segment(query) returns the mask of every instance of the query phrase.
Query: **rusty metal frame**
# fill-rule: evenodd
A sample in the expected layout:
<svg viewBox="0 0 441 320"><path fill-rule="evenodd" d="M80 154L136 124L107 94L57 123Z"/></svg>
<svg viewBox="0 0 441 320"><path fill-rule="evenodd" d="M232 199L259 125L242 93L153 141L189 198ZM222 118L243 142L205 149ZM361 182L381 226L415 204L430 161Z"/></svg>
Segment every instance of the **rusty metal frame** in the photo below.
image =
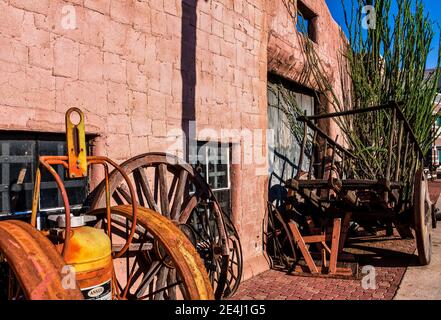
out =
<svg viewBox="0 0 441 320"><path fill-rule="evenodd" d="M67 156L43 156L38 159L40 165L37 169L32 206L31 225L36 228L36 223L40 194L41 172L40 166L48 171L54 178L61 193L64 205L66 224L65 241L63 246L62 255L64 256L68 248L71 230L70 211L70 207L67 192L61 179L57 172L54 170L53 165L61 165L68 170L69 166ZM96 165L103 165L105 170L105 175L106 191L108 195L108 180L109 172L108 163L118 171L119 171L127 183L131 196L134 197L135 191L129 178L120 167L120 166L110 159L102 156L87 156L87 166ZM136 228L137 213L138 209L136 206L132 206L133 214L133 223L131 227L130 234L126 243L120 251L114 255L114 259L123 255L128 249L133 238ZM110 224L111 218L110 195L106 197L106 207L108 231L109 238L111 235Z"/></svg>
<svg viewBox="0 0 441 320"><path fill-rule="evenodd" d="M120 166L112 160L103 156L87 156L85 137L84 115L80 109L76 108L70 108L66 113L65 119L66 123L66 137L68 152L68 156L41 156L37 167L32 205L31 222L32 227L36 227L36 222L40 196L41 172L42 168L48 171L53 177L61 193L64 205L66 226L65 229L65 239L62 251L63 258L67 251L71 234L71 212L67 192L63 182L53 166L60 165L66 169L67 176L71 178L79 178L87 176L88 167L92 165L103 165L105 174L106 207L108 236L111 238L111 215L109 187L109 164L116 169L122 176L126 182L129 189L130 195L134 198L135 194L135 190L128 176ZM137 206L132 206L133 221L127 241L120 251L112 255L116 258L121 257L129 248L136 230ZM80 121L76 124L72 122L71 116L76 113Z"/></svg>

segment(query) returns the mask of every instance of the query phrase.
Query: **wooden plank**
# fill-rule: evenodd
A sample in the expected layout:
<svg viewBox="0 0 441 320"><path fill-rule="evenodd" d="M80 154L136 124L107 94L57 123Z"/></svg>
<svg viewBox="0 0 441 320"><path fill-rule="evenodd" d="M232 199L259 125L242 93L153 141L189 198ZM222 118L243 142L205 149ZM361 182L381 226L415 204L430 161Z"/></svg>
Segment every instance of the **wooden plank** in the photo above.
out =
<svg viewBox="0 0 441 320"><path fill-rule="evenodd" d="M161 210L162 215L166 216L166 217L170 218L169 203L168 194L167 173L167 165L165 164L160 164L158 169L159 179L160 200Z"/></svg>
<svg viewBox="0 0 441 320"><path fill-rule="evenodd" d="M311 256L311 255L304 241L302 236L299 231L297 226L295 222L289 221L288 225L301 252L307 264L309 269L312 274L318 274L319 272L317 267Z"/></svg>
<svg viewBox="0 0 441 320"><path fill-rule="evenodd" d="M181 214L179 218L179 222L182 223L187 223L187 221L189 218L193 210L194 210L198 203L198 197L197 195L193 195L189 200L186 205Z"/></svg>
<svg viewBox="0 0 441 320"><path fill-rule="evenodd" d="M119 186L118 185L117 190L121 195L127 202L128 204L132 204L132 200L128 188L125 184L123 184Z"/></svg>
<svg viewBox="0 0 441 320"><path fill-rule="evenodd" d="M327 240L325 235L313 235L311 236L303 236L303 239L306 244L313 243L320 243Z"/></svg>
<svg viewBox="0 0 441 320"><path fill-rule="evenodd" d="M339 247L339 252L340 254L343 250L348 236L348 232L350 224L352 218L352 214L351 212L347 212L344 217L342 225L340 238Z"/></svg>
<svg viewBox="0 0 441 320"><path fill-rule="evenodd" d="M337 217L334 221L332 236L331 249L331 254L330 258L329 267L330 274L336 274L337 270L337 262L339 247L340 236L341 226L341 219Z"/></svg>
<svg viewBox="0 0 441 320"><path fill-rule="evenodd" d="M188 174L187 171L182 169L179 176L179 180L172 206L171 213L170 215L172 220L179 220L178 216L180 213L183 200L184 192L186 187Z"/></svg>
<svg viewBox="0 0 441 320"><path fill-rule="evenodd" d="M149 208L157 212L161 212L155 201L149 185L147 176L143 168L136 168L134 172L135 179L137 179L137 181L140 185L144 195L145 196L149 206Z"/></svg>

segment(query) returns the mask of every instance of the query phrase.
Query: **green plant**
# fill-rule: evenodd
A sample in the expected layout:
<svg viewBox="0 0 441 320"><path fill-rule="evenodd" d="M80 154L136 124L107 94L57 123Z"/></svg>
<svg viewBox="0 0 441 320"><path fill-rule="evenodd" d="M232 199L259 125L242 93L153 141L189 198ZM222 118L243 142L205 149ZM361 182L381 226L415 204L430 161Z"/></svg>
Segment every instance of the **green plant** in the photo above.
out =
<svg viewBox="0 0 441 320"><path fill-rule="evenodd" d="M317 88L319 102L323 107L321 112L331 109L338 111L357 109L384 104L390 101L402 102L401 110L408 120L424 153L429 151L434 140L433 123L438 116L435 112L435 100L441 67L441 47L438 42L438 59L436 67L430 77L426 73L426 64L435 36L435 26L425 12L422 0L353 0L351 8L346 7L342 1L348 33L346 42L338 56L344 71L350 78L350 85L343 90L343 96L338 95L315 48L315 44L304 36L299 37L306 62L304 79L309 79L309 84ZM347 145L360 160L360 168L368 169L368 175L374 179L384 174L387 161L387 152L391 127L391 113L386 111L377 111L366 114L337 118L335 120L344 134ZM367 5L372 5L376 14L374 24L367 28L363 24L364 15L361 9ZM292 18L297 20L295 12L290 11ZM296 0L290 0L288 4L295 5ZM332 106L325 109L325 105ZM394 162L397 155L393 155Z"/></svg>

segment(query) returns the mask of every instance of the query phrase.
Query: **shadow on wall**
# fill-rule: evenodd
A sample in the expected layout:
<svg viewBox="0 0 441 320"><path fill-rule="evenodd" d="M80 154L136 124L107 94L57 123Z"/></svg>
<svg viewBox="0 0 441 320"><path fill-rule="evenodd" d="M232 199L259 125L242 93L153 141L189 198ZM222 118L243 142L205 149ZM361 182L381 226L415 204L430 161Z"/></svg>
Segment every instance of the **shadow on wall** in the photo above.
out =
<svg viewBox="0 0 441 320"><path fill-rule="evenodd" d="M277 172L273 169L269 177L269 187L268 198L269 202L273 203L279 211L284 212L285 203L287 198L287 189L284 187L286 179L283 177L286 177L286 172L291 172L291 178L293 178L299 167L293 163L290 159L275 150L270 153L273 155L273 163L276 162L278 163L278 168Z"/></svg>
<svg viewBox="0 0 441 320"><path fill-rule="evenodd" d="M183 135L184 158L189 162L190 146L191 146L190 141L194 141L196 139L194 130L190 130L190 123L196 121L196 98L195 96L197 80L196 71L196 57L197 35L197 8L198 0L182 0L182 13L181 28L182 32L181 43L181 67L182 89L182 119L181 125L184 136ZM206 0L202 2L208 2Z"/></svg>

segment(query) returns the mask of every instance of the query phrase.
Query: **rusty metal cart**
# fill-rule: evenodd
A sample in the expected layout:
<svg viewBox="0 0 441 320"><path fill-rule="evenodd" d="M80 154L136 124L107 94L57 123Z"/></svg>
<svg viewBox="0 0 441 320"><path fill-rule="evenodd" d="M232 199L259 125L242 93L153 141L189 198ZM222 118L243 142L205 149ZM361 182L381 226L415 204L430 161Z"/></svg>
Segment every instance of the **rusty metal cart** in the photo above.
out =
<svg viewBox="0 0 441 320"><path fill-rule="evenodd" d="M31 219L29 223L13 220L0 221L0 273L8 275L0 280L0 291L10 299L145 299L209 299L225 297L233 293L239 284L242 270L242 260L240 243L235 228L223 214L217 201L210 189L196 172L181 160L165 154L154 154L142 155L128 161L121 166L106 157L86 155L84 116L79 109L73 108L66 112L67 156L40 156L36 175ZM91 165L103 166L105 179L91 194L92 207L74 213L69 205L69 198L63 183L54 167L62 165L69 179L85 178ZM47 170L53 177L61 193L64 204L64 214L39 216L39 204L42 170ZM149 185L150 173L145 169L149 166L154 166L154 188Z"/></svg>
<svg viewBox="0 0 441 320"><path fill-rule="evenodd" d="M436 226L435 211L429 197L427 179L424 174L424 154L409 123L397 103L391 102L386 105L313 116L302 116L297 119L303 124L303 140L298 161L298 172L294 179L287 181L288 197L283 213L270 202L268 208L269 218L267 237L267 247L275 265L287 267L294 272L333 276L353 276L353 271L348 268L339 268L337 263L342 254L351 224L355 223L369 229L386 231L388 235L392 234L394 225L402 239L415 237L420 264L425 265L430 264L431 254L431 230ZM317 121L338 121L338 118L360 116L367 117L375 112L383 112L387 114L385 125L390 135L384 138L387 143L385 167L373 180L370 170L355 154L338 143L338 139L332 139L318 126Z"/></svg>

